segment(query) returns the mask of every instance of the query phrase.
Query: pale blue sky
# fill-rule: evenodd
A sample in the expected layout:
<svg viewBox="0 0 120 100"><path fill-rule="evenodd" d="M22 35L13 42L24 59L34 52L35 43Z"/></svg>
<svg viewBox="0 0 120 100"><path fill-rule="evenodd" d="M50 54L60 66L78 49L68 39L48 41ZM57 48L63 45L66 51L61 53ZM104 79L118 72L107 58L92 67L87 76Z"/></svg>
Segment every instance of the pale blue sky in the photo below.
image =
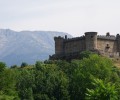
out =
<svg viewBox="0 0 120 100"><path fill-rule="evenodd" d="M60 31L69 33L74 36L78 36L83 35L84 32L89 31L96 31L100 34L105 34L106 32L110 32L115 35L115 34L120 33L120 0L0 0L0 28L4 28L5 29L7 28L18 31L25 30L36 30L55 31Z"/></svg>

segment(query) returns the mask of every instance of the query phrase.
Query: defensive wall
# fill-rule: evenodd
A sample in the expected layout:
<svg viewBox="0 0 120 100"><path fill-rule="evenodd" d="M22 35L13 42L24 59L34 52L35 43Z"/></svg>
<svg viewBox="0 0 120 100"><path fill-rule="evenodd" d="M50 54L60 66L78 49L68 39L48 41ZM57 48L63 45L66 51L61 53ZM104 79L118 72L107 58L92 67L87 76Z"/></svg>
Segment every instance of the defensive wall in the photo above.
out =
<svg viewBox="0 0 120 100"><path fill-rule="evenodd" d="M60 37L54 37L55 43L55 54L51 56L50 55L50 59L69 59L69 58L73 59L78 58L79 53L86 50L92 51L97 53L101 55L104 55L110 57L119 57L120 55L120 36L118 33L116 36L112 35L111 36L109 32L104 35L97 35L97 32L85 32L85 34L83 36L79 37L71 38L67 38L67 34L65 37L58 36Z"/></svg>

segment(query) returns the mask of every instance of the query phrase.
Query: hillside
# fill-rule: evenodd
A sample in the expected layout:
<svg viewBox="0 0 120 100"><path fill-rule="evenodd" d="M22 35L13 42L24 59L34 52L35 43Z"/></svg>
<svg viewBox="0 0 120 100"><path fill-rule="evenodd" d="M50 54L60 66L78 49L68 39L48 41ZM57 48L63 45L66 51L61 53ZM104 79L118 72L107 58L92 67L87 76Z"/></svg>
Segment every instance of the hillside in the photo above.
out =
<svg viewBox="0 0 120 100"><path fill-rule="evenodd" d="M22 31L18 32L8 29L0 29L0 61L6 62L5 63L9 66L10 66L14 64L20 65L22 62L26 62L30 64L34 64L36 60L43 60L48 59L49 55L55 54L54 53L54 36L63 36L68 35L68 37L70 37L72 36L68 34L63 32L47 31Z"/></svg>

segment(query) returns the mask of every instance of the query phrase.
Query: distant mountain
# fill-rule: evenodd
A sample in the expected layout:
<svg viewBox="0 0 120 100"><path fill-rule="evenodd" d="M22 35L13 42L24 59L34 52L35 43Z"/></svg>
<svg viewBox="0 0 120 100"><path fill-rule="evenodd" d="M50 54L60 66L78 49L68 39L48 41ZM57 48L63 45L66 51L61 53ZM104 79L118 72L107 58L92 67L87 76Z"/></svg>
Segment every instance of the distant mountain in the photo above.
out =
<svg viewBox="0 0 120 100"><path fill-rule="evenodd" d="M49 54L50 55L54 54L54 36L63 36L68 35L68 37L73 37L67 33L62 32L48 31L22 31L18 32L8 29L0 29L0 61L2 61L6 63L9 66L16 64L19 65L23 62L25 62L29 64L33 64L38 60L44 60L49 58Z"/></svg>

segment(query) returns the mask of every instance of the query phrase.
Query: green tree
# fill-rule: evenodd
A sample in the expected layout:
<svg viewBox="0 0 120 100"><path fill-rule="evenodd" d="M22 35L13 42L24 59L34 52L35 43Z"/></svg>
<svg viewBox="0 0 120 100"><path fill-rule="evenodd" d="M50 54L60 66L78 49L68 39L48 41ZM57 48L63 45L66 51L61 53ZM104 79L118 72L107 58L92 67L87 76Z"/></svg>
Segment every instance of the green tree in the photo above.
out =
<svg viewBox="0 0 120 100"><path fill-rule="evenodd" d="M18 66L17 65L13 65L9 68L18 68Z"/></svg>
<svg viewBox="0 0 120 100"><path fill-rule="evenodd" d="M94 79L94 81L92 83L94 87L94 89L87 89L86 98L86 100L118 100L118 96L117 92L115 88L115 84L113 84L110 82L106 83L102 81L104 80L97 79Z"/></svg>
<svg viewBox="0 0 120 100"><path fill-rule="evenodd" d="M65 74L61 71L59 71L57 66L53 64L45 64L40 62L36 62L35 77L35 87L33 88L34 98L36 100L69 100L68 87L69 83L68 85L68 80Z"/></svg>
<svg viewBox="0 0 120 100"><path fill-rule="evenodd" d="M79 56L80 59L87 58L89 58L91 55L96 54L90 51L84 51L80 53Z"/></svg>
<svg viewBox="0 0 120 100"><path fill-rule="evenodd" d="M33 90L32 89L34 85L34 75L33 70L23 69L20 71L19 77L17 83L17 88L19 96L21 99L22 100L33 100Z"/></svg>
<svg viewBox="0 0 120 100"><path fill-rule="evenodd" d="M19 100L18 94L16 90L16 72L15 71L8 68L5 68L7 69L3 69L5 70L1 72L0 75L0 100L3 100L1 99L6 100L15 100L13 99Z"/></svg>
<svg viewBox="0 0 120 100"><path fill-rule="evenodd" d="M22 62L21 67L22 68L27 66L29 65L25 62Z"/></svg>
<svg viewBox="0 0 120 100"><path fill-rule="evenodd" d="M87 88L92 89L94 87L91 83L94 78L98 78L106 81L110 81L111 80L111 76L112 76L114 72L113 71L113 65L111 60L107 58L99 56L95 54L92 55L88 58L83 58L83 60L79 61L78 63L77 61L77 66L78 66L76 70L74 71L73 76L71 80L70 86L71 90L71 99L74 100L74 99L77 100L81 100L85 99L85 95L86 91Z"/></svg>
<svg viewBox="0 0 120 100"><path fill-rule="evenodd" d="M6 64L4 62L0 62L0 72L4 71L5 67L6 69Z"/></svg>

